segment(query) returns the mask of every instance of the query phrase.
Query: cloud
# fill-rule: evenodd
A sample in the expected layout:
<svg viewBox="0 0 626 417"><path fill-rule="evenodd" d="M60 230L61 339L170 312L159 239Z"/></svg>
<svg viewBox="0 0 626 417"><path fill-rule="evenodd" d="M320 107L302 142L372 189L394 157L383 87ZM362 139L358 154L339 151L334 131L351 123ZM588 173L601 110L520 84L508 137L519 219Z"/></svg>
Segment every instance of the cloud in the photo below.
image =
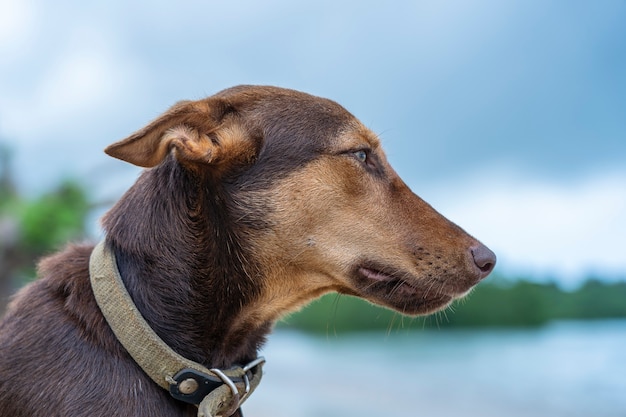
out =
<svg viewBox="0 0 626 417"><path fill-rule="evenodd" d="M74 132L87 130L89 123L101 118L102 113L133 99L125 97L130 91L139 92L149 76L141 74L141 66L124 47L123 43L113 31L113 27L105 22L93 21L76 16L72 23L56 20L54 16L62 11L57 10L35 30L32 23L37 18L25 7L18 6L7 8L25 26L13 29L6 29L10 38L4 46L10 50L20 43L20 37L29 39L30 48L20 53L15 53L9 63L0 70L4 78L0 84L4 92L0 98L0 117L3 136L18 140L24 144L32 144L57 135L67 138Z"/></svg>
<svg viewBox="0 0 626 417"><path fill-rule="evenodd" d="M48 72L33 90L30 96L22 98L19 106L13 107L12 111L5 111L8 115L11 122L8 126L8 130L18 130L28 138L43 132L59 132L75 123L80 122L74 117L78 114L84 114L97 107L111 98L113 92L110 88L112 84L109 61L101 55L86 51L77 50L69 51L50 66ZM28 123L34 119L38 123Z"/></svg>
<svg viewBox="0 0 626 417"><path fill-rule="evenodd" d="M4 58L10 58L24 50L36 29L36 26L39 20L39 15L31 2L27 0L2 0L0 3L0 51Z"/></svg>
<svg viewBox="0 0 626 417"><path fill-rule="evenodd" d="M275 84L307 91L339 101L381 136L395 168L424 198L497 250L504 267L552 271L569 276L593 269L626 271L615 236L624 232L624 218L611 208L623 206L622 174L604 171L625 166L626 154L624 107L626 98L626 55L623 19L626 3L538 2L480 0L455 4L434 1L372 4L323 0L317 2L257 1L152 3L112 1L105 3L68 1L0 0L0 137L14 144L20 182L40 189L62 175L82 175L102 162L101 148L136 130L177 100L198 98L237 83Z"/></svg>

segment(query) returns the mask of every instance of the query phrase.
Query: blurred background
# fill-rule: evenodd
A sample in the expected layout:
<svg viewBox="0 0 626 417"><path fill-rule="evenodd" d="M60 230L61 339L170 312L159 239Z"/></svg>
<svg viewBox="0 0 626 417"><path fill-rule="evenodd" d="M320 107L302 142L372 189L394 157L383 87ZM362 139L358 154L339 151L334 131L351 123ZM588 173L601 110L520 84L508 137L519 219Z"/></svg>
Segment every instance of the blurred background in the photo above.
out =
<svg viewBox="0 0 626 417"><path fill-rule="evenodd" d="M178 100L200 98L236 84L270 84L301 90L338 101L381 137L391 163L415 192L496 252L499 259L495 273L466 299L446 311L424 319L410 319L347 297L329 295L280 324L263 351L268 360L265 382L246 405L246 415L278 417L412 415L447 416L626 416L626 35L626 4L623 0L589 1L327 1L109 1L105 2L0 0L0 311L13 291L33 279L35 260L70 240L101 239L98 218L134 181L140 170L105 156L101 149L137 130Z"/></svg>

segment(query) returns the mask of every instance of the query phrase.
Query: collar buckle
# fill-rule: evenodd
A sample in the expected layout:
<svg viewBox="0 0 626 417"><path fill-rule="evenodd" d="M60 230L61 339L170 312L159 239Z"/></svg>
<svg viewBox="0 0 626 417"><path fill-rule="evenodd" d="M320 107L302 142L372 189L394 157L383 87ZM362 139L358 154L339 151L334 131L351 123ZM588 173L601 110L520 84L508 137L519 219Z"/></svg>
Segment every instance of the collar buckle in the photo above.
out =
<svg viewBox="0 0 626 417"><path fill-rule="evenodd" d="M235 411L243 403L251 391L251 386L250 377L254 378L258 371L256 368L265 362L265 357L260 357L241 367L234 367L225 372L217 368L209 369L213 375L195 369L185 368L181 370L169 380L169 391L172 397L178 400L191 404L199 405L203 399L220 386L224 384L228 386L232 395L232 403ZM243 383L243 393L240 394L239 390L235 384Z"/></svg>
<svg viewBox="0 0 626 417"><path fill-rule="evenodd" d="M214 390L223 384L221 379L197 370L189 368L185 368L178 372L170 381L169 391L172 397L176 399L190 404L194 404L198 405L204 398Z"/></svg>

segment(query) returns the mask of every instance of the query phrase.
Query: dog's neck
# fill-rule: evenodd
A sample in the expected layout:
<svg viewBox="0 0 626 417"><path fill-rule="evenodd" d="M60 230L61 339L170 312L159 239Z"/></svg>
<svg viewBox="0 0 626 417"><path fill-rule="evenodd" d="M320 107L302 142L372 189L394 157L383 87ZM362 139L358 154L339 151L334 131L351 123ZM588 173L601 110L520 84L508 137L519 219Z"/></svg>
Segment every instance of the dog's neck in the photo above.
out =
<svg viewBox="0 0 626 417"><path fill-rule="evenodd" d="M258 271L250 258L243 255L240 236L235 236L237 231L225 216L224 203L219 194L207 191L204 181L171 160L161 166L145 172L137 182L107 214L103 220L108 242L115 253L120 273L135 304L150 326L176 352L208 367L228 367L236 363L246 363L255 358L273 323L268 321L251 327L240 324L255 322L242 319L241 314L259 291L258 284L252 278Z"/></svg>

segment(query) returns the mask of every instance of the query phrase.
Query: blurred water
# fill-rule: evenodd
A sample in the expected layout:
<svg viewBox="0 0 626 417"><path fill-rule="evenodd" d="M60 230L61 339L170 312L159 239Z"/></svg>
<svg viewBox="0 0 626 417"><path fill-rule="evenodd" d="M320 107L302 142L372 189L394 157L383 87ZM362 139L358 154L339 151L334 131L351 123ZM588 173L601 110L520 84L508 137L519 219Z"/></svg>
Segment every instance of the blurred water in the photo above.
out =
<svg viewBox="0 0 626 417"><path fill-rule="evenodd" d="M449 416L615 417L626 417L626 320L609 321L558 322L539 329L517 330L451 330L395 331L390 334L314 337L287 331L279 331L272 335L263 353L267 359L264 381L244 407L246 417L432 416L436 417Z"/></svg>

